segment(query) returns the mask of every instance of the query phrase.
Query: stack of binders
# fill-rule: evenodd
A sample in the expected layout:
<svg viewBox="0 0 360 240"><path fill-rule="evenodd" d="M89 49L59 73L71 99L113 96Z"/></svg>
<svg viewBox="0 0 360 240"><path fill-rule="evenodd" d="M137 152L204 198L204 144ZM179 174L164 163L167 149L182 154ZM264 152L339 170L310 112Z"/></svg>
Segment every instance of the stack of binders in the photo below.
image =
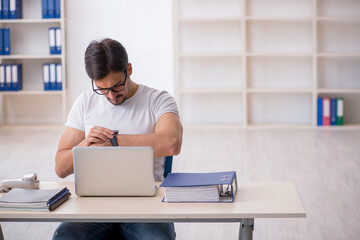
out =
<svg viewBox="0 0 360 240"><path fill-rule="evenodd" d="M62 50L61 33L61 29L59 28L49 28L48 32L49 34L49 42L50 54L52 55L57 54L61 54Z"/></svg>
<svg viewBox="0 0 360 240"><path fill-rule="evenodd" d="M0 198L0 208L12 209L17 210L32 210L47 211L51 211L55 209L63 203L69 198L71 194L68 188L58 189L51 189L41 190L29 189L13 188L12 190Z"/></svg>
<svg viewBox="0 0 360 240"><path fill-rule="evenodd" d="M44 64L43 65L43 77L44 89L45 91L54 90L62 90L62 67L61 63L46 63Z"/></svg>
<svg viewBox="0 0 360 240"><path fill-rule="evenodd" d="M22 0L0 0L0 19L21 19L22 17Z"/></svg>
<svg viewBox="0 0 360 240"><path fill-rule="evenodd" d="M10 55L10 29L8 28L0 28L0 55Z"/></svg>
<svg viewBox="0 0 360 240"><path fill-rule="evenodd" d="M18 91L22 89L22 64L4 64L6 65L1 64L0 67L0 91Z"/></svg>
<svg viewBox="0 0 360 240"><path fill-rule="evenodd" d="M160 187L164 187L165 196L163 200L165 202L233 202L237 191L237 180L235 171L230 171L226 172L198 173L169 173L166 178L160 186Z"/></svg>
<svg viewBox="0 0 360 240"><path fill-rule="evenodd" d="M317 108L318 112L317 116L318 118L317 125L320 126L342 125L344 125L344 99L342 98L337 98L319 97L318 99Z"/></svg>
<svg viewBox="0 0 360 240"><path fill-rule="evenodd" d="M43 19L54 18L61 18L61 4L60 0L42 0L42 17Z"/></svg>

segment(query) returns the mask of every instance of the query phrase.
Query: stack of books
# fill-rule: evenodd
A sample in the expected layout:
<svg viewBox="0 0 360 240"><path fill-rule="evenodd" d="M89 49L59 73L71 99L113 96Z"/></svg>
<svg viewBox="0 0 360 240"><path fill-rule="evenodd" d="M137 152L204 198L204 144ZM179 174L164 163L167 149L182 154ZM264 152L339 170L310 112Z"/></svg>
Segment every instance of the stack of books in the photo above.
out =
<svg viewBox="0 0 360 240"><path fill-rule="evenodd" d="M198 173L169 173L166 178L160 186L160 187L164 187L165 196L163 200L165 202L233 202L237 191L237 180L235 171L230 171L226 172Z"/></svg>
<svg viewBox="0 0 360 240"><path fill-rule="evenodd" d="M58 189L49 189L41 190L29 189L13 188L12 190L0 198L0 208L20 210L30 210L51 211L55 209L63 203L69 198L71 194L68 188Z"/></svg>

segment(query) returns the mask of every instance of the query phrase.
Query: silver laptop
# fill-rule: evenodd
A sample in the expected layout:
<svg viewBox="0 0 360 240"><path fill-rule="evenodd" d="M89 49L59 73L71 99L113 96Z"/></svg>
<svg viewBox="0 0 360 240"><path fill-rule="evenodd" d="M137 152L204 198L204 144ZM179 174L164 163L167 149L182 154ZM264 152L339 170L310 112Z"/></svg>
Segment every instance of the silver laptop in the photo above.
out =
<svg viewBox="0 0 360 240"><path fill-rule="evenodd" d="M75 191L77 195L82 196L154 196L156 191L154 175L154 155L152 147L73 147L73 154L75 185Z"/></svg>

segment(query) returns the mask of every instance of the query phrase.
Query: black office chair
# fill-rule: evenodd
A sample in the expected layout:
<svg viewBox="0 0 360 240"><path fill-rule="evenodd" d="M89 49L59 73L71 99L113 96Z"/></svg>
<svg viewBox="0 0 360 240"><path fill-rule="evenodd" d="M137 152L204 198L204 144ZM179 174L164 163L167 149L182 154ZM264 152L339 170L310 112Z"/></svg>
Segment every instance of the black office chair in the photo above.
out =
<svg viewBox="0 0 360 240"><path fill-rule="evenodd" d="M167 156L166 158L165 156L164 165L164 173L163 175L165 179L166 177L170 172L171 174L172 168L172 164L173 156Z"/></svg>

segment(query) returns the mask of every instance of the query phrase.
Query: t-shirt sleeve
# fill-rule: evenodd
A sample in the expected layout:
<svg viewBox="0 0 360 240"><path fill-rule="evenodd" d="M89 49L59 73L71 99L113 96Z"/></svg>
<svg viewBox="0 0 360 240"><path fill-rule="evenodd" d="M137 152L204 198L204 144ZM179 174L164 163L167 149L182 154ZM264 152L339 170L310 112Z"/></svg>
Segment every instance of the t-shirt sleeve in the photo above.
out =
<svg viewBox="0 0 360 240"><path fill-rule="evenodd" d="M85 132L84 117L86 103L85 105L85 94L83 93L77 98L72 107L67 118L67 121L65 125L68 127L74 128Z"/></svg>
<svg viewBox="0 0 360 240"><path fill-rule="evenodd" d="M179 116L179 113L177 105L175 100L168 92L164 91L161 91L154 94L152 103L154 104L152 105L154 116L156 121L165 113L171 112L174 113Z"/></svg>

